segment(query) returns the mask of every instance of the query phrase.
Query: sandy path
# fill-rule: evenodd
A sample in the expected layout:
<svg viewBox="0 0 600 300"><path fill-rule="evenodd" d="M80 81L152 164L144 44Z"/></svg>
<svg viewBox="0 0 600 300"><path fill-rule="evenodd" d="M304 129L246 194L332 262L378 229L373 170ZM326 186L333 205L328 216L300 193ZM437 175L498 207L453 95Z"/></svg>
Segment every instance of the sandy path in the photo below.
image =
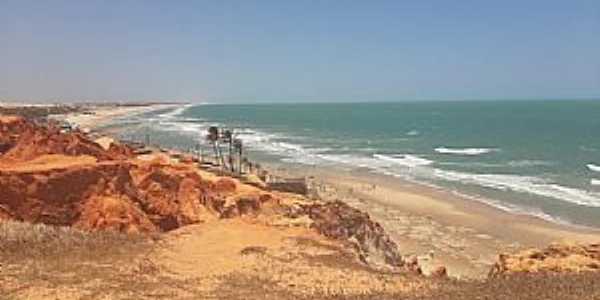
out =
<svg viewBox="0 0 600 300"><path fill-rule="evenodd" d="M299 230L281 230L271 227L248 223L238 220L230 220L198 225L190 225L168 234L169 236L166 241L167 246L153 256L156 261L166 268L179 275L189 277L207 277L222 276L234 272L240 272L247 266L244 262L248 262L240 253L248 247L263 247L269 249L278 249L284 246L286 237L299 234Z"/></svg>
<svg viewBox="0 0 600 300"><path fill-rule="evenodd" d="M336 293L397 292L413 292L428 284L419 278L376 272L361 265L354 256L348 256L351 250L341 248L339 243L327 239L313 231L304 227L266 225L251 218L222 220L184 227L169 233L167 237L148 258L165 273L179 280L193 281L197 292L220 299L227 299L233 295L218 293L226 289L228 293L236 293L232 286L243 284L249 297L253 299L261 294L260 286L266 284L270 292L284 291L309 295L317 291L331 291ZM247 286L254 286L249 292Z"/></svg>

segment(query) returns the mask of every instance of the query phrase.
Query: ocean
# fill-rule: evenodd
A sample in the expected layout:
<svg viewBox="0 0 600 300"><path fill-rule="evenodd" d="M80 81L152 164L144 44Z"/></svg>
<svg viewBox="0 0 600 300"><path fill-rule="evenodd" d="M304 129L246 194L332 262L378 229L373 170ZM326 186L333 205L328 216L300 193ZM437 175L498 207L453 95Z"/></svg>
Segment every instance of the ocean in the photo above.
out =
<svg viewBox="0 0 600 300"><path fill-rule="evenodd" d="M208 151L204 138L208 126L215 125L233 129L237 137L242 139L251 159L292 164L365 168L371 172L445 188L512 213L532 215L556 222L600 228L600 101L442 101L436 102L285 104L228 105L209 104L188 106L118 119L112 126L120 126L122 138L142 140L148 134L154 143L185 150L194 148L198 142Z"/></svg>

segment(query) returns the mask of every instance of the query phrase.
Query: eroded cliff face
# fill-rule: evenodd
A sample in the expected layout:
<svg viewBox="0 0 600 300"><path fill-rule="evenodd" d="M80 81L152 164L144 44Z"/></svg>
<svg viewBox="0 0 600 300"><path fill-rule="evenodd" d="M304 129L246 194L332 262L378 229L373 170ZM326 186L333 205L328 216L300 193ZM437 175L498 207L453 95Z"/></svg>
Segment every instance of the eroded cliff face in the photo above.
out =
<svg viewBox="0 0 600 300"><path fill-rule="evenodd" d="M47 126L39 126L27 121L21 117L11 116L4 116L0 118L0 153L3 153L0 161L5 162L21 162L31 160L46 154L59 154L72 156L83 155L93 156L102 161L107 160L121 160L133 157L132 150L126 146L114 143L110 145L109 149L105 150L98 144L90 140L82 132L62 132L56 127L51 125Z"/></svg>
<svg viewBox="0 0 600 300"><path fill-rule="evenodd" d="M165 165L157 163L139 165L131 171L136 187L140 194L140 204L153 221L164 231L171 230L186 225L214 219L216 217L202 203L219 196L211 190L212 183L201 179L199 174L190 168L178 168L172 165Z"/></svg>
<svg viewBox="0 0 600 300"><path fill-rule="evenodd" d="M87 155L95 157L100 161L127 159L126 150L122 150L115 146L110 145L113 149L108 151L104 150L100 145L86 138L83 134L78 132L68 133L62 133L55 128L46 128L34 127L34 129L26 131L20 135L13 147L3 155L3 160L14 161L25 161L30 160L45 154L60 154L73 156L82 155Z"/></svg>
<svg viewBox="0 0 600 300"><path fill-rule="evenodd" d="M106 150L79 132L63 133L54 127L37 126L19 117L1 117L0 122L0 138L4 151L0 158L0 218L55 225L72 226L89 230L111 229L130 232L135 231L147 232L168 230L201 220L199 200L206 193L205 182L194 172L173 172L169 170L162 171L153 163L139 164L134 162L132 151L127 147L113 142Z"/></svg>
<svg viewBox="0 0 600 300"><path fill-rule="evenodd" d="M221 202L225 195L217 190L214 183L202 179L199 174L190 169L180 168L151 163L139 164L123 161L109 161L69 165L65 162L74 159L67 156L52 156L51 163L42 166L38 163L48 156L42 156L34 168L24 163L10 169L0 170L0 209L9 218L28 222L77 227L88 230L96 230L111 229L130 232L139 231L143 232L168 231L186 225L215 219L220 217L219 211L205 205Z"/></svg>
<svg viewBox="0 0 600 300"><path fill-rule="evenodd" d="M514 254L500 254L498 260L490 272L490 277L494 277L519 273L574 273L592 271L600 271L600 244L552 244L544 249L530 249Z"/></svg>
<svg viewBox="0 0 600 300"><path fill-rule="evenodd" d="M58 166L50 166L46 169L0 171L0 204L5 212L13 219L28 222L77 227L90 230L111 228L123 231L152 231L154 227L143 214L138 205L140 197L129 173L130 164L119 162L108 162L110 163L87 164L62 168Z"/></svg>
<svg viewBox="0 0 600 300"><path fill-rule="evenodd" d="M380 224L370 219L368 214L351 207L345 203L340 201L321 203L317 202L305 205L301 205L299 209L291 211L290 216L295 217L308 216L312 221L312 227L327 237L343 241L355 248L362 262L371 265L401 267L405 265L404 259L399 252L396 244L383 229Z"/></svg>
<svg viewBox="0 0 600 300"><path fill-rule="evenodd" d="M12 148L22 133L32 130L34 125L26 121L24 118L16 116L0 116L0 154L5 152Z"/></svg>

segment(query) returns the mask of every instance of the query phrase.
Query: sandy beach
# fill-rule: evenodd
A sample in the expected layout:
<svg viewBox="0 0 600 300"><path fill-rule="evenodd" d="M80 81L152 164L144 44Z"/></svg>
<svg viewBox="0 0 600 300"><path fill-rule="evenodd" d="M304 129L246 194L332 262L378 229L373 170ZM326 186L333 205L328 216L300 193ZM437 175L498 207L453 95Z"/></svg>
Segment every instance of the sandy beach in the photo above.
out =
<svg viewBox="0 0 600 300"><path fill-rule="evenodd" d="M449 275L459 278L484 278L500 253L511 252L545 245L556 242L600 242L600 230L582 228L554 223L530 216L512 214L474 200L441 189L413 183L359 169L352 171L328 168L281 165L271 165L267 167L276 175L293 177L304 176L310 179L320 198L327 200L341 200L359 209L367 212L386 229L399 246L403 253L417 255L422 266L431 268L441 265L447 266Z"/></svg>
<svg viewBox="0 0 600 300"><path fill-rule="evenodd" d="M154 105L126 106L101 106L93 107L87 111L88 113L79 112L58 116L57 118L78 126L83 130L96 128L112 120L113 119L127 115L139 114L157 110L180 106L180 104L156 104Z"/></svg>

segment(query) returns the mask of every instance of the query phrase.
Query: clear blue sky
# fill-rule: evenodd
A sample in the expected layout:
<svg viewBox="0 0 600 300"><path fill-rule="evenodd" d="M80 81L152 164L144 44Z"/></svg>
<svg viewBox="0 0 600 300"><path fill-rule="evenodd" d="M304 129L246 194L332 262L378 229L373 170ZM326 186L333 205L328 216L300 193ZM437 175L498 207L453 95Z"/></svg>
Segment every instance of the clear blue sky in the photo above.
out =
<svg viewBox="0 0 600 300"><path fill-rule="evenodd" d="M181 100L218 102L351 101L384 101L434 99L600 98L600 1L596 0L412 1L158 1L0 1L0 99L17 101L78 100Z"/></svg>

